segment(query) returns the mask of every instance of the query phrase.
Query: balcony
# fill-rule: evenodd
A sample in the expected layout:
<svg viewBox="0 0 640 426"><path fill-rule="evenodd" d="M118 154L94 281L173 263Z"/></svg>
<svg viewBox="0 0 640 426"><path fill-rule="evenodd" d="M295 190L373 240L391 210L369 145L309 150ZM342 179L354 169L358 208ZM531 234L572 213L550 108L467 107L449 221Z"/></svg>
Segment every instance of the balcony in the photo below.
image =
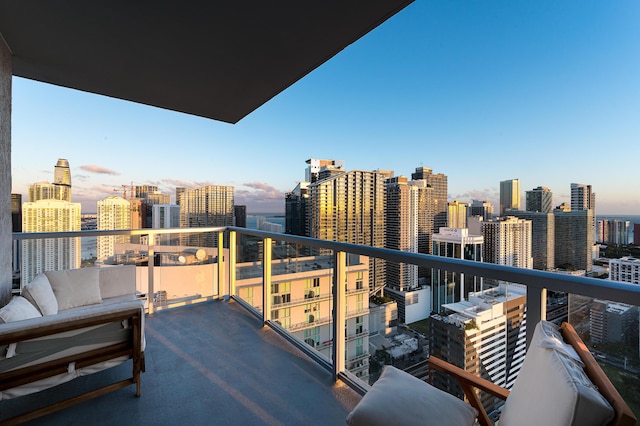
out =
<svg viewBox="0 0 640 426"><path fill-rule="evenodd" d="M147 370L142 377L142 397L135 398L133 390L124 389L52 414L42 419L51 424L75 422L138 423L177 422L202 423L257 424L343 424L347 414L369 388L369 334L376 331L355 323L368 314L368 308L356 309L355 299L368 289L356 289L356 279L368 263L359 257L378 257L389 261L411 263L424 267L439 268L499 281L526 284L527 312L524 322L534 324L547 316L547 292L571 293L576 309L569 319L584 330L585 307L593 297L640 306L640 287L616 282L368 247L232 227L220 228L113 231L91 231L45 234L13 234L16 242L42 238L93 238L108 235L145 236L148 242L180 240L157 236L190 233L212 233L218 246L205 249L211 256L199 263L167 266L152 261L138 267L138 292L148 295L147 342ZM2 416L63 396L80 385L89 387L106 376L119 374L126 365L74 381L55 389L0 403ZM287 258L287 268L272 267L281 261L272 259L273 251L264 248L286 243L295 249L290 253L303 253L298 261L308 263L308 250L327 249L334 251L325 267L308 270L294 267L299 258ZM607 348L602 346L595 352L616 379L617 387L628 386L622 381L638 376L637 366L606 352ZM291 282L291 305L273 305L272 282ZM304 309L306 303L319 304L312 323L296 320L294 308ZM315 292L321 298L303 299L309 290L304 283L315 275L329 277L330 281L321 281ZM157 254L179 250L162 244L146 244L144 250L150 259L158 259ZM255 259L244 259L253 243L262 248ZM620 390L633 408L639 403L638 393L626 395ZM190 269L199 268L207 274L191 274ZM430 377L420 365L412 369ZM364 351L354 347L364 338ZM253 265L252 273L246 272L247 261ZM465 324L463 329L472 332L474 325ZM288 321L281 319L285 312L289 314ZM306 343L308 338L318 344Z"/></svg>

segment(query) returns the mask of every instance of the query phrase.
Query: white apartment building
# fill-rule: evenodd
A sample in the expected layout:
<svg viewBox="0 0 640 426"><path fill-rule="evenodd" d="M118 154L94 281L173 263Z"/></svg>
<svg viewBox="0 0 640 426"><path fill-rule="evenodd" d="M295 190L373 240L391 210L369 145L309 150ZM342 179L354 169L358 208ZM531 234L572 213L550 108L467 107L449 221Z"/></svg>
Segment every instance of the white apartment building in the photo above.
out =
<svg viewBox="0 0 640 426"><path fill-rule="evenodd" d="M112 196L97 202L97 230L122 230L131 229L131 209L130 202L123 198L118 196ZM116 244L130 243L130 236L123 236L111 235L109 236L101 236L97 238L97 260L103 260L112 256L115 254L115 248Z"/></svg>
<svg viewBox="0 0 640 426"><path fill-rule="evenodd" d="M49 271L79 268L81 263L81 240L78 236L71 238L48 238L24 240L22 244L22 274L21 279L22 285L29 284L38 273ZM58 200L50 199L24 203L22 209L22 232L54 232L81 231L81 204Z"/></svg>
<svg viewBox="0 0 640 426"><path fill-rule="evenodd" d="M619 259L609 259L609 279L613 281L618 281L635 284L640 284L640 259L629 257L623 257Z"/></svg>
<svg viewBox="0 0 640 426"><path fill-rule="evenodd" d="M484 238L483 257L485 262L528 269L533 269L532 242L532 221L523 219L512 216L506 216L493 221L481 222L482 234Z"/></svg>
<svg viewBox="0 0 640 426"><path fill-rule="evenodd" d="M432 312L440 312L444 304L452 303L463 300L468 293L482 290L483 281L482 277L470 276L460 273L437 269L433 269L431 277L432 307ZM469 229L443 228L433 235L433 255L483 262L483 235L470 235Z"/></svg>
<svg viewBox="0 0 640 426"><path fill-rule="evenodd" d="M441 315L432 315L430 324L431 332L430 353L453 364L474 375L482 377L498 385L509 389L514 383L524 360L526 349L526 286L514 284L502 284L498 287L469 294L467 300L445 305L445 313ZM457 381L449 376L435 376L434 385L455 395L462 396L462 392ZM480 393L483 404L488 412L502 403L487 394Z"/></svg>

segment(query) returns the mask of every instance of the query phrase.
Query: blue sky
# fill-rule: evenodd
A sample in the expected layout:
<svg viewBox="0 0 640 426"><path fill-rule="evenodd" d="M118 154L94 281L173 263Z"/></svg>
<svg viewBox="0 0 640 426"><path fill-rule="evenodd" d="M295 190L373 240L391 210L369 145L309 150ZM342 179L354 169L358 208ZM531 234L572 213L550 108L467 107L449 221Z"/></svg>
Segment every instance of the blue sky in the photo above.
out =
<svg viewBox="0 0 640 426"><path fill-rule="evenodd" d="M72 171L73 201L82 202L84 212L95 212L97 200L113 195L125 184L157 184L164 193L174 194L175 186L234 185L237 204L247 204L249 213L284 211L284 195L303 179L307 158L344 159L347 170L393 170L396 175L410 175L416 167L425 166L449 176L449 200L488 199L497 205L500 180L519 178L523 192L543 184L553 190L555 206L568 199L571 182L591 184L597 194L597 214L640 214L640 2L634 0L604 1L417 1L235 125L220 122L21 79L13 80L12 153L13 191L26 195L29 183L52 180L56 159L68 158Z"/></svg>

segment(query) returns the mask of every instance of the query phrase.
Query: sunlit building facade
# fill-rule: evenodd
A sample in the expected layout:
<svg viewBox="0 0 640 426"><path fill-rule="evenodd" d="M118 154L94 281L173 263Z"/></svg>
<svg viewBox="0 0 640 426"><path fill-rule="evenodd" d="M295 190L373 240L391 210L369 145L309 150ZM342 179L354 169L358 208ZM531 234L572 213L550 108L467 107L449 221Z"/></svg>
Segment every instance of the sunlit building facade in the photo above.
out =
<svg viewBox="0 0 640 426"><path fill-rule="evenodd" d="M122 230L131 229L131 207L129 202L123 198L118 196L113 196L97 202L97 230ZM125 235L111 235L109 236L99 236L97 239L97 260L103 260L112 256L115 254L115 248L116 244L130 243L130 237Z"/></svg>
<svg viewBox="0 0 640 426"><path fill-rule="evenodd" d="M555 217L553 213L549 213L529 211L511 211L509 214L515 217L531 221L531 252L533 259L533 268L540 270L551 270L555 268Z"/></svg>
<svg viewBox="0 0 640 426"><path fill-rule="evenodd" d="M463 203L456 200L447 203L447 227L452 228L467 228L467 219L469 206L468 203Z"/></svg>
<svg viewBox="0 0 640 426"><path fill-rule="evenodd" d="M234 186L229 186L208 185L194 189L186 189L181 196L180 215L180 228L186 228L212 227L223 226L233 226L234 222ZM204 234L186 235L181 238L181 245L196 246L215 247L217 243L216 236L211 233Z"/></svg>
<svg viewBox="0 0 640 426"><path fill-rule="evenodd" d="M512 216L506 216L495 220L486 222L482 222L482 234L484 238L483 245L483 260L487 262L502 265L531 269L533 268L532 245L532 223L530 220L522 219Z"/></svg>
<svg viewBox="0 0 640 426"><path fill-rule="evenodd" d="M444 305L442 314L430 316L430 342L431 354L448 362L475 376L484 378L502 387L510 389L515 382L525 357L526 347L526 287L519 285L509 285L503 284L498 287L469 294L467 300ZM463 393L458 381L451 376L437 374L434 378L433 385L463 399ZM503 402L488 394L479 391L480 398L487 412L499 408Z"/></svg>
<svg viewBox="0 0 640 426"><path fill-rule="evenodd" d="M508 210L521 210L520 191L520 183L519 179L511 179L511 180L500 181L500 216L504 215Z"/></svg>
<svg viewBox="0 0 640 426"><path fill-rule="evenodd" d="M38 274L45 271L50 271L79 268L81 263L81 240L78 236L70 238L48 238L23 240L22 245L22 274L21 279L22 285L28 284ZM28 202L23 204L22 228L23 232L56 232L81 231L81 203L72 203L60 200L40 200L35 202Z"/></svg>
<svg viewBox="0 0 640 426"><path fill-rule="evenodd" d="M269 303L270 319L329 359L333 359L332 306L332 256L313 256L273 261ZM346 273L346 345L345 358L347 370L368 383L369 369L369 294L368 281L369 259L364 256L349 255ZM255 308L262 310L265 302L263 293L262 268L251 262L237 265L238 275L236 286L239 297Z"/></svg>
<svg viewBox="0 0 640 426"><path fill-rule="evenodd" d="M322 180L318 181L309 185L309 197L307 215L309 226L309 237L333 241L366 245L374 247L385 247L385 189L384 182L387 176L384 172L350 171ZM386 283L385 262L381 259L370 259L369 286L372 292L380 292Z"/></svg>

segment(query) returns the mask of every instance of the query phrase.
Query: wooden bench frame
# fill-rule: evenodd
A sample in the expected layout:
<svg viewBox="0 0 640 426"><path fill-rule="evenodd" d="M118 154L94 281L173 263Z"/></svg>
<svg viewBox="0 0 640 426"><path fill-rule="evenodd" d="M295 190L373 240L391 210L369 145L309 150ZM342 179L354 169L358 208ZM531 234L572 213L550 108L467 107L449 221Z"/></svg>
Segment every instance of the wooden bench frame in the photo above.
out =
<svg viewBox="0 0 640 426"><path fill-rule="evenodd" d="M31 420L122 388L134 384L136 385L136 397L141 395L141 373L145 371L144 353L142 349L142 318L143 312L138 306L119 311L97 315L66 322L46 325L34 329L11 332L0 335L0 345L5 345L16 342L53 335L68 331L120 321L130 320L132 329L131 338L124 342L46 362L0 373L0 391L11 389L15 387L67 372L70 363L74 363L77 369L125 356L133 360L133 368L131 377L41 408L1 420L0 424L15 424Z"/></svg>
<svg viewBox="0 0 640 426"><path fill-rule="evenodd" d="M580 338L571 324L564 322L560 329L564 341L572 346L577 352L584 364L584 369L587 375L594 384L615 410L615 416L609 426L632 426L636 424L636 417L599 365L587 347ZM493 424L484 409L475 388L484 391L503 400L508 399L509 391L486 380L474 375L435 357L431 356L428 361L428 365L457 379L460 384L469 403L479 411L478 422L483 426L489 426Z"/></svg>

